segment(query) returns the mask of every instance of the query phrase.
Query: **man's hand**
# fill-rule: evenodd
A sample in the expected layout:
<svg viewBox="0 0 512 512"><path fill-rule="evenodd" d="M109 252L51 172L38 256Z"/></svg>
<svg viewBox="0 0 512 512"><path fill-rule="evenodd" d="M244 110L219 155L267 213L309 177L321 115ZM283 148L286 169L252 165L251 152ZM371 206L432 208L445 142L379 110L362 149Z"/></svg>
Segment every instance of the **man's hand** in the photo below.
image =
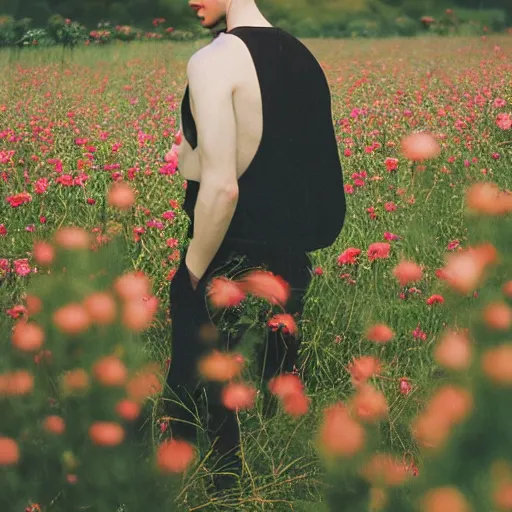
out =
<svg viewBox="0 0 512 512"><path fill-rule="evenodd" d="M194 291L196 291L200 279L193 274L188 267L187 267L192 287Z"/></svg>
<svg viewBox="0 0 512 512"><path fill-rule="evenodd" d="M203 276L206 270L200 270L198 266L194 260L193 262L193 253L190 252L190 245L192 244L193 238L189 244L189 248L185 256L185 265L189 274L192 286L195 291L199 281Z"/></svg>

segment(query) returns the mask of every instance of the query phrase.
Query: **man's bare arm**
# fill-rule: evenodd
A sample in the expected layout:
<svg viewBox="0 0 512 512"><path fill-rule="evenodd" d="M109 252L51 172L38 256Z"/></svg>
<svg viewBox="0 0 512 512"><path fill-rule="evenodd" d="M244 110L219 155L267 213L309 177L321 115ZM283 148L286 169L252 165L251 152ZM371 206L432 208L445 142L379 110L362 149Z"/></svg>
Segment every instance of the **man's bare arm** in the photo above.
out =
<svg viewBox="0 0 512 512"><path fill-rule="evenodd" d="M198 135L198 151L201 173L200 186L194 216L194 233L186 257L186 264L190 272L198 278L201 278L217 252L225 236L236 208L238 197L238 187L236 163L236 122L232 98L234 85L231 77L229 48L224 45L210 45L194 55L189 62L187 70L192 108Z"/></svg>

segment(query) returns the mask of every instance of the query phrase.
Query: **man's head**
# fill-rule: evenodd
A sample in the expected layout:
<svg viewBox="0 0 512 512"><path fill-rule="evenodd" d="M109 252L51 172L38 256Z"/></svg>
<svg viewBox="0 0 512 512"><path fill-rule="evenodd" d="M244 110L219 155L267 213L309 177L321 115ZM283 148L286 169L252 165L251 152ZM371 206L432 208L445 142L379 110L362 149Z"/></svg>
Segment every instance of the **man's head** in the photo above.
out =
<svg viewBox="0 0 512 512"><path fill-rule="evenodd" d="M211 29L216 27L226 20L231 8L235 6L238 8L243 8L255 3L254 0L189 0L189 6L194 10L201 21L201 25L206 28Z"/></svg>

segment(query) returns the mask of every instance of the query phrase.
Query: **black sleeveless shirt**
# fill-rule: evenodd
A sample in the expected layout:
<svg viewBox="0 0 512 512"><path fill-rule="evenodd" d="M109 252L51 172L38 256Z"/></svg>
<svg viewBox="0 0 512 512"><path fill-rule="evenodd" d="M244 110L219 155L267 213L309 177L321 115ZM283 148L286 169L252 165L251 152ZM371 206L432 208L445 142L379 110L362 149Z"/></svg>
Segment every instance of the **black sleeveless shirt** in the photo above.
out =
<svg viewBox="0 0 512 512"><path fill-rule="evenodd" d="M257 74L262 98L263 120L263 134L257 153L248 168L238 181L239 194L237 207L224 241L241 241L273 245L308 252L329 246L335 241L343 226L346 210L342 171L332 118L330 90L322 68L309 50L297 38L277 27L257 27L241 26L226 32L237 36L245 43L252 57ZM198 144L197 133L189 102L189 88L187 84L181 107L183 135L194 150ZM191 220L188 236L193 236L194 210L199 189L199 182L188 180L183 208Z"/></svg>

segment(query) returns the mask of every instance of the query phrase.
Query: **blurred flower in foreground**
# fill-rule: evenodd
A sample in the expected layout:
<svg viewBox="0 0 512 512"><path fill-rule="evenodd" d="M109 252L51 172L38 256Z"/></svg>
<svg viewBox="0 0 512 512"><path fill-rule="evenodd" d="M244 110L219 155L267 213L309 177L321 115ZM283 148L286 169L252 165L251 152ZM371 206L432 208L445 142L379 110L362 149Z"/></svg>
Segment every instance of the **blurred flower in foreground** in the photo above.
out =
<svg viewBox="0 0 512 512"><path fill-rule="evenodd" d="M420 161L437 157L440 153L441 149L437 141L431 134L425 133L413 133L402 140L401 145L402 153L407 159L415 161Z"/></svg>

